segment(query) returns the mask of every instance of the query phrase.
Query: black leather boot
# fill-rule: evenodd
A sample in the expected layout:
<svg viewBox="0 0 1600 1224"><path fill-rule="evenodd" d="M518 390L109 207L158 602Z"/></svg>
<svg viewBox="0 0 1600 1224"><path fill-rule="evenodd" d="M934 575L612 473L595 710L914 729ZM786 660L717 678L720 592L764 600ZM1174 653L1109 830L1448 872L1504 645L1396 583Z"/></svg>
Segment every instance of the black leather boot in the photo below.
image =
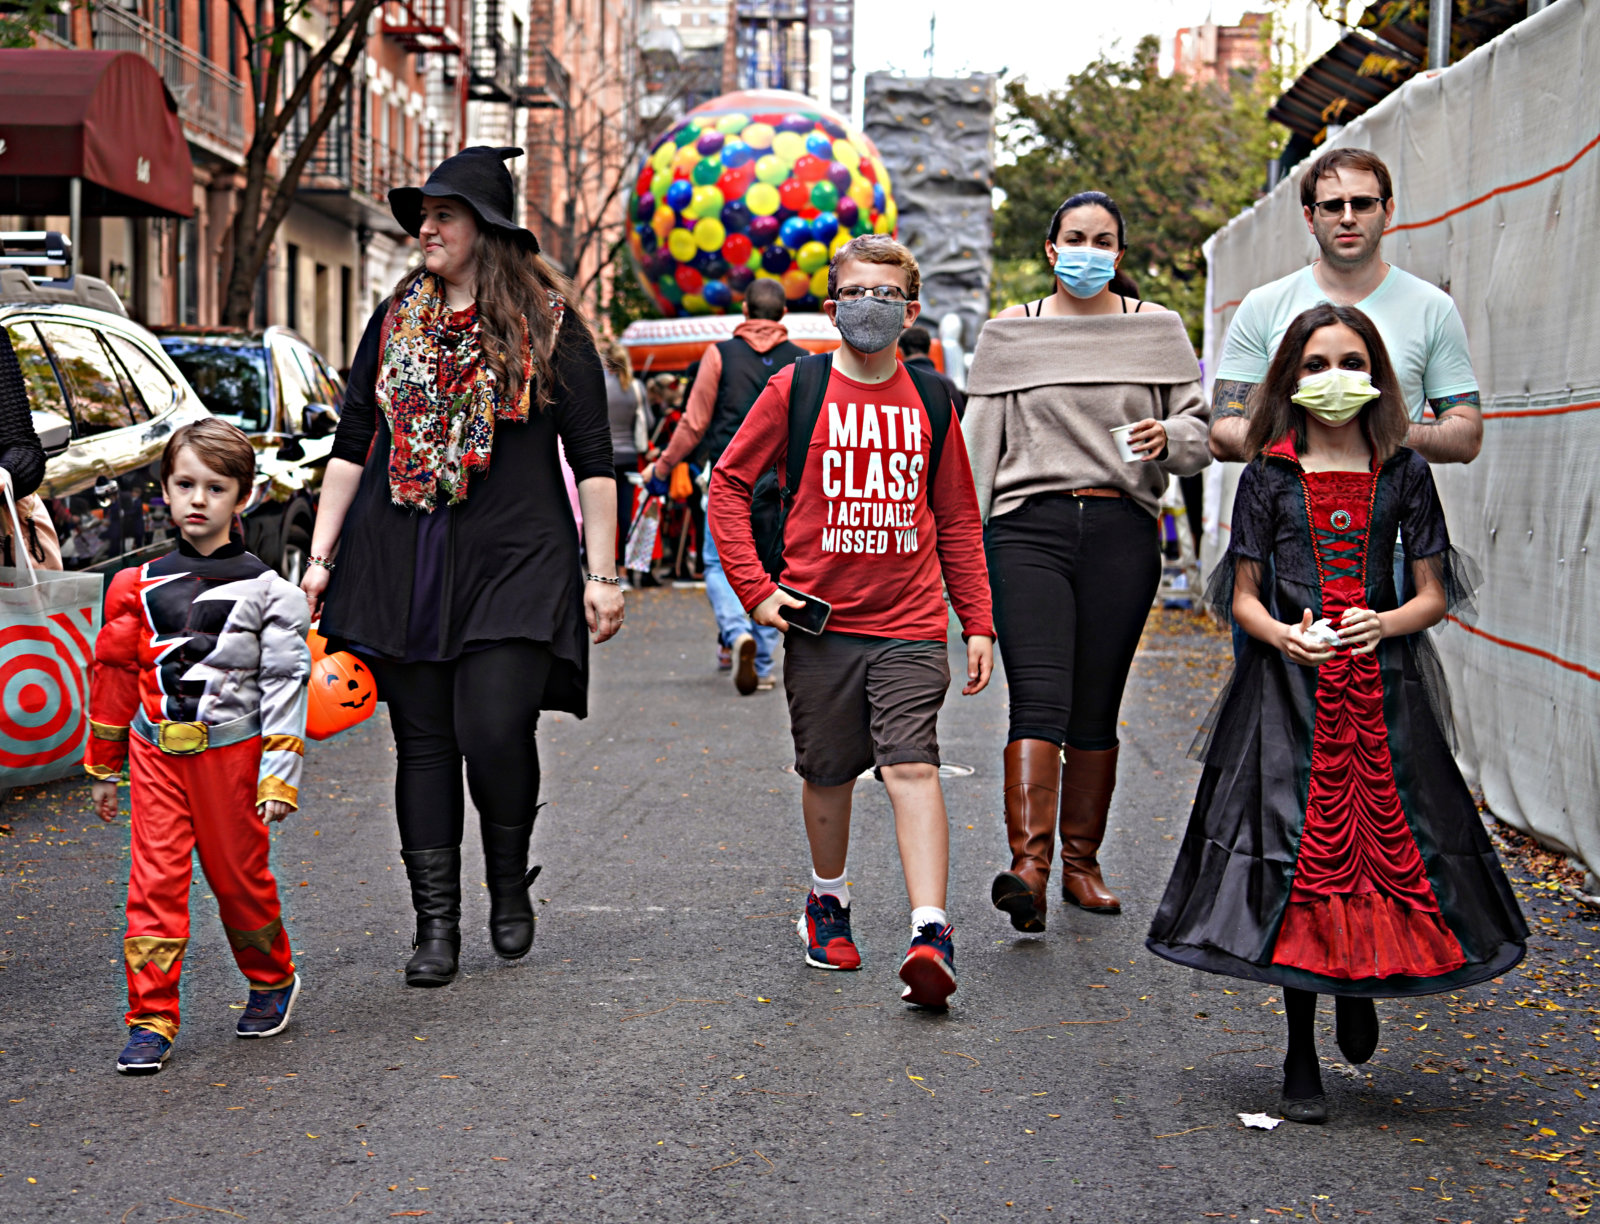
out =
<svg viewBox="0 0 1600 1224"><path fill-rule="evenodd" d="M416 917L415 952L406 965L405 975L407 986L436 987L448 984L457 975L460 940L459 926L461 907L460 848L401 851L409 880Z"/></svg>
<svg viewBox="0 0 1600 1224"><path fill-rule="evenodd" d="M533 826L505 827L482 821L481 826L486 866L486 881L490 897L489 928L494 949L501 958L513 960L523 957L533 945L536 920L528 890L542 868L536 865L529 870L527 861Z"/></svg>

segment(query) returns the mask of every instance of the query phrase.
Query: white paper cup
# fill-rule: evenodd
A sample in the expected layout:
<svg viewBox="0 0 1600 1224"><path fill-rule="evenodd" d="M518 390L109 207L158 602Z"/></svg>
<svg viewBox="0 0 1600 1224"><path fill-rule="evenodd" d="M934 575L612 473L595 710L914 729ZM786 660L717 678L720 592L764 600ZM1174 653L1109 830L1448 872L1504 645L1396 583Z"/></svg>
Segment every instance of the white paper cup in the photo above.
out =
<svg viewBox="0 0 1600 1224"><path fill-rule="evenodd" d="M1135 425L1126 425L1118 427L1111 428L1110 431L1120 457L1126 462L1139 462L1140 458L1133 449L1129 442L1128 435Z"/></svg>

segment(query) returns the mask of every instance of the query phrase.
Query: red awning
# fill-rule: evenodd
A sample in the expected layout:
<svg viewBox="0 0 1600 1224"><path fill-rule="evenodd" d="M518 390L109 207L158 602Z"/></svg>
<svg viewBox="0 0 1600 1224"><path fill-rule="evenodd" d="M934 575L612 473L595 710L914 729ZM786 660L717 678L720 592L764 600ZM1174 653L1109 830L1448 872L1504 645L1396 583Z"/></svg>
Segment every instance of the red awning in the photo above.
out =
<svg viewBox="0 0 1600 1224"><path fill-rule="evenodd" d="M153 64L133 52L34 49L0 50L0 213L63 215L68 211L68 183L73 176L83 178L82 205L85 216L191 216L194 210L192 162L173 98Z"/></svg>

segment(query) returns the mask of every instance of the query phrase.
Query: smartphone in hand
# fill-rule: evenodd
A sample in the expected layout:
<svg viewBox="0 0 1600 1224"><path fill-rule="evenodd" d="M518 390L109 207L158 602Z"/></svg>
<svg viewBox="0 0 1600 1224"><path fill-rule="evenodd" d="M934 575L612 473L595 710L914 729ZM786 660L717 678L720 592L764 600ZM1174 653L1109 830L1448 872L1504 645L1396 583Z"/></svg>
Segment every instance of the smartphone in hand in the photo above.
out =
<svg viewBox="0 0 1600 1224"><path fill-rule="evenodd" d="M779 589L791 597L803 601L804 607L800 608L784 607L779 612L791 627L812 635L819 635L823 632L831 612L831 604L816 597L779 583Z"/></svg>

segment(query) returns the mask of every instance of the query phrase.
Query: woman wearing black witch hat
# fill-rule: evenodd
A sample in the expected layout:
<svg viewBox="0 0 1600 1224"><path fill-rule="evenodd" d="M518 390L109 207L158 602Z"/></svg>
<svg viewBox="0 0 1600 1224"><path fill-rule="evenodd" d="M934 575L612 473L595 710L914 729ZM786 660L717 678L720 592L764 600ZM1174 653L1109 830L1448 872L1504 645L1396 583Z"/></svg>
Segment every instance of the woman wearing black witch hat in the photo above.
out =
<svg viewBox="0 0 1600 1224"><path fill-rule="evenodd" d="M493 949L508 960L524 956L534 942L528 852L541 782L535 731L541 709L586 714L588 629L599 643L620 629L624 605L614 566L616 496L603 374L590 329L573 305L570 284L539 257L536 237L511 219L515 186L503 162L523 150L474 146L442 162L423 186L388 193L394 217L422 243L423 265L407 273L370 320L351 367L342 418L324 479L304 589L332 649L348 648L369 660L390 713L397 749L396 810L417 923L405 980L412 986L443 986L456 975L460 941L463 759L484 842ZM578 481L590 573L580 567L577 532L559 466L557 438Z"/></svg>

